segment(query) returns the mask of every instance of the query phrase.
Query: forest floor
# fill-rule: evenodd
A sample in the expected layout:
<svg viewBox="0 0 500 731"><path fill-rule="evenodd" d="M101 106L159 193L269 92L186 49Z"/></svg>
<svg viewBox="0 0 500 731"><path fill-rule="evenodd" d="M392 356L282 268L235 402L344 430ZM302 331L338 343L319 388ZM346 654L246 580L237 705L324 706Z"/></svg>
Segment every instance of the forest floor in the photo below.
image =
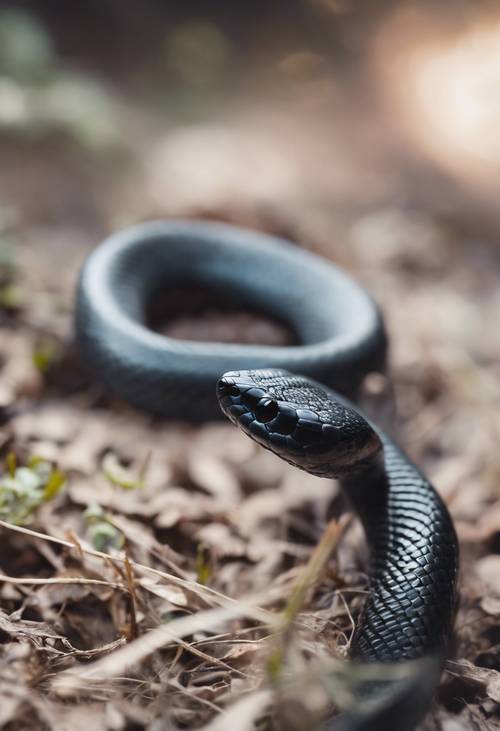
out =
<svg viewBox="0 0 500 731"><path fill-rule="evenodd" d="M164 423L110 398L86 375L72 346L72 312L77 274L86 255L107 233L137 220L172 215L221 219L282 235L345 266L377 299L385 316L391 344L389 375L368 377L361 399L372 414L390 429L439 490L454 519L461 546L460 604L453 641L433 710L423 727L428 731L500 730L500 342L498 335L500 248L490 235L472 237L458 210L439 210L397 190L405 170L384 172L375 153L360 171L358 150L349 147L350 124L340 123L341 149L326 143L323 124L313 130L309 109L298 113L290 127L288 99L269 111L269 97L249 110L229 108L227 120L211 117L190 125L165 120L163 107L146 104L145 92L59 61L42 26L35 25L41 56L31 64L48 66L44 82L6 70L0 82L0 98L12 105L0 133L3 170L0 180L0 448L3 467L0 479L0 727L9 731L43 729L157 731L168 728L249 729L258 718L262 728L309 728L310 718L332 700L341 704L352 676L332 658L344 658L366 590L366 552L358 522L348 519L336 483L304 475L258 447L228 424L189 425ZM281 331L247 313L232 317L215 311L169 324L169 333L196 338L238 339L242 327L248 340L280 343ZM297 145L298 131L307 121L308 141Z"/></svg>

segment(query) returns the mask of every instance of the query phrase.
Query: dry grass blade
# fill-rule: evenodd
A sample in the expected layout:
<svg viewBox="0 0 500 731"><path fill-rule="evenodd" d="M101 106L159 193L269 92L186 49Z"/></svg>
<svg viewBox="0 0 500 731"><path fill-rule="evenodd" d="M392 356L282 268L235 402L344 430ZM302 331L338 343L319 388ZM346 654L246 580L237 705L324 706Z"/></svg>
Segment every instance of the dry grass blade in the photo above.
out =
<svg viewBox="0 0 500 731"><path fill-rule="evenodd" d="M153 574L194 593L208 603L213 602L223 607L232 602L239 605L238 601L202 584L193 580L183 579L171 574L128 559L130 566L139 571ZM0 526L8 530L25 534L38 539L60 545L75 551L80 556L85 554L99 558L109 562L125 565L126 561L125 556L116 556L83 546L81 542L77 540L73 542L42 533L20 526L10 524L0 519ZM265 610L261 610L261 617L265 615Z"/></svg>
<svg viewBox="0 0 500 731"><path fill-rule="evenodd" d="M267 666L268 673L272 681L276 681L281 673L288 643L295 621L309 591L317 582L333 552L337 547L342 536L351 521L351 516L346 516L339 522L333 520L329 522L320 540L298 580L281 618L281 625L275 637L275 646L268 659Z"/></svg>
<svg viewBox="0 0 500 731"><path fill-rule="evenodd" d="M130 635L132 639L138 638L137 607L137 600L135 588L135 582L133 568L127 555L125 555L124 563L125 569L125 574L130 600Z"/></svg>
<svg viewBox="0 0 500 731"><path fill-rule="evenodd" d="M69 695L81 691L83 683L87 680L103 679L123 675L127 669L141 662L154 652L165 647L170 644L175 644L177 640L197 632L211 630L230 620L246 615L259 620L273 618L272 614L258 609L249 603L239 602L234 602L229 606L201 611L189 616L173 620L167 624L158 627L109 656L78 671L70 670L60 674L53 682L53 690L63 695Z"/></svg>
<svg viewBox="0 0 500 731"><path fill-rule="evenodd" d="M272 691L263 689L246 696L235 703L225 712L203 727L200 731L232 731L236 728L240 731L253 731L255 728L255 722L265 710L272 700Z"/></svg>
<svg viewBox="0 0 500 731"><path fill-rule="evenodd" d="M104 586L128 592L128 588L121 584L107 580L91 579L83 577L53 577L49 578L11 577L0 573L0 582L9 583L15 585L37 586L74 584L100 586Z"/></svg>
<svg viewBox="0 0 500 731"><path fill-rule="evenodd" d="M319 542L310 558L297 582L291 597L284 612L284 620L287 625L294 621L303 603L308 592L313 585L317 583L326 565L332 554L336 549L343 534L351 521L351 517L347 516L338 522L334 520L329 522Z"/></svg>
<svg viewBox="0 0 500 731"><path fill-rule="evenodd" d="M184 648L187 652L191 653L199 658L212 664L221 667L230 672L235 673L243 677L247 677L247 674L239 670L234 668L230 665L222 660L214 657L197 648L195 644L186 642L177 635L176 638L176 642L180 647Z"/></svg>

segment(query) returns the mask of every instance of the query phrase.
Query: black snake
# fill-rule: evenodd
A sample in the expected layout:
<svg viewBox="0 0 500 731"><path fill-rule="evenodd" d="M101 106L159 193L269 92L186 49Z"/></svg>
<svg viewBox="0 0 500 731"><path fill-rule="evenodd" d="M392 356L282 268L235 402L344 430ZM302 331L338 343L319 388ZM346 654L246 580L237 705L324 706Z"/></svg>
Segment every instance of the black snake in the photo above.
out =
<svg viewBox="0 0 500 731"><path fill-rule="evenodd" d="M430 483L390 438L362 415L344 396L354 394L366 372L384 367L386 340L380 313L370 297L343 272L326 261L276 238L219 224L171 221L145 224L112 236L90 255L81 274L76 312L77 340L87 363L110 390L134 404L167 417L201 421L217 417L221 410L248 435L281 458L313 474L338 478L363 525L371 551L370 592L351 645L352 658L366 663L429 659L430 669L397 693L376 682L366 682L359 692L362 701L351 710L328 722L332 729L414 729L426 712L446 649L454 615L458 553L456 535L447 509ZM157 292L180 285L202 285L251 309L264 312L289 325L302 344L282 347L180 341L160 335L147 326L147 308Z"/></svg>

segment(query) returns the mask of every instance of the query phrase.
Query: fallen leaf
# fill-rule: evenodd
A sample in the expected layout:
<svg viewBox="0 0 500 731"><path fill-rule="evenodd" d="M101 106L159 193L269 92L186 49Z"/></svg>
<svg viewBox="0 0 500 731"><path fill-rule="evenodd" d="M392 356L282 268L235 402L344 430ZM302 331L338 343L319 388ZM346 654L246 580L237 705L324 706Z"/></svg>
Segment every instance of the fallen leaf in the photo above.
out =
<svg viewBox="0 0 500 731"><path fill-rule="evenodd" d="M483 558L476 562L475 567L477 573L481 579L496 596L500 596L500 555L493 555L493 554Z"/></svg>

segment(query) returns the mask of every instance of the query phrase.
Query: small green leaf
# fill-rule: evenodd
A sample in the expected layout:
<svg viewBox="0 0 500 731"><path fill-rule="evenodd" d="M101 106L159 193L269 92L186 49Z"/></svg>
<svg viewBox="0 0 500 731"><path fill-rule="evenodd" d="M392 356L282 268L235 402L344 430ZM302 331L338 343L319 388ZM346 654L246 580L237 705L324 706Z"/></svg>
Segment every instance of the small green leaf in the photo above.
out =
<svg viewBox="0 0 500 731"><path fill-rule="evenodd" d="M124 535L113 525L106 521L99 521L91 525L89 530L92 543L95 549L104 552L108 552L111 548L120 549L124 546Z"/></svg>
<svg viewBox="0 0 500 731"><path fill-rule="evenodd" d="M9 453L6 460L8 473L0 477L0 516L8 522L18 525L26 523L42 502L50 500L59 492L66 482L66 476L60 471L54 468L48 460L35 456L30 457L27 464L18 466L15 453Z"/></svg>
<svg viewBox="0 0 500 731"><path fill-rule="evenodd" d="M112 548L119 549L123 547L125 540L123 533L112 523L112 516L105 512L103 508L97 503L90 503L83 513L83 517L88 526L88 532L92 543L96 550L107 552Z"/></svg>
<svg viewBox="0 0 500 731"><path fill-rule="evenodd" d="M149 453L147 454L138 476L137 476L129 469L123 466L116 455L112 452L108 452L104 457L102 461L102 469L105 476L111 484L126 490L130 490L142 488L144 483L145 474L147 470L149 459Z"/></svg>
<svg viewBox="0 0 500 731"><path fill-rule="evenodd" d="M0 307L11 311L20 310L25 303L25 293L20 286L14 283L8 283L1 287L0 288Z"/></svg>
<svg viewBox="0 0 500 731"><path fill-rule="evenodd" d="M97 503L92 503L87 506L83 514L84 520L89 524L94 523L105 518L105 513L102 507Z"/></svg>
<svg viewBox="0 0 500 731"><path fill-rule="evenodd" d="M205 585L207 584L213 573L213 569L209 562L209 557L207 549L202 543L198 544L197 553L195 564L197 573L197 580L200 584Z"/></svg>
<svg viewBox="0 0 500 731"><path fill-rule="evenodd" d="M27 465L28 467L32 469L36 469L40 464L46 461L44 458L38 455L31 455L28 460Z"/></svg>
<svg viewBox="0 0 500 731"><path fill-rule="evenodd" d="M43 338L36 345L33 351L32 356L33 362L36 368L44 375L50 368L58 359L60 357L61 351L60 345L53 339Z"/></svg>
<svg viewBox="0 0 500 731"><path fill-rule="evenodd" d="M17 457L15 453L13 452L9 452L6 457L7 467L10 477L14 478L16 470L17 466Z"/></svg>
<svg viewBox="0 0 500 731"><path fill-rule="evenodd" d="M277 647L273 651L268 658L266 663L267 671L272 682L276 682L278 679L283 669L284 659L284 655L282 647Z"/></svg>
<svg viewBox="0 0 500 731"><path fill-rule="evenodd" d="M152 454L152 450L148 450L146 454L142 464L139 471L138 479L140 488L144 486L145 482L146 475L148 470Z"/></svg>
<svg viewBox="0 0 500 731"><path fill-rule="evenodd" d="M55 497L66 483L66 477L64 473L58 470L53 470L44 488L43 495L43 500L49 501Z"/></svg>

